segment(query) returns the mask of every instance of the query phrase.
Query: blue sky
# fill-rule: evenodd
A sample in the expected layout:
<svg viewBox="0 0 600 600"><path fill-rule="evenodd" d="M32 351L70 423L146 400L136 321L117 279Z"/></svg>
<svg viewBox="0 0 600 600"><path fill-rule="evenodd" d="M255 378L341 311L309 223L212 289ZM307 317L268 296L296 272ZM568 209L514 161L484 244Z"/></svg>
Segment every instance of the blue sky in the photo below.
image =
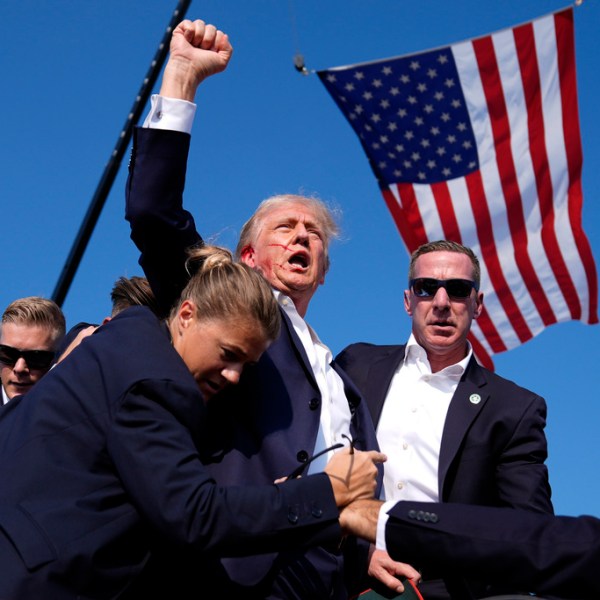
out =
<svg viewBox="0 0 600 600"><path fill-rule="evenodd" d="M293 67L293 54L301 50L308 68L317 70L419 51L489 33L565 7L566 3L552 0L457 1L339 0L210 0L192 3L186 16L213 22L230 35L235 52L228 71L206 82L200 90L187 185L187 203L205 237L233 248L240 228L260 200L275 193L316 193L342 210L343 239L332 247L332 267L324 287L316 295L306 317L335 354L353 340L398 344L407 338L411 325L401 306L409 257L385 206L356 136L316 76L301 76ZM175 0L0 0L0 69L3 79L0 114L3 124L0 177L2 284L0 291L0 308L19 296L36 295L51 296L93 194L176 4ZM494 357L497 372L544 396L548 404L549 469L556 512L564 514L600 514L598 474L600 403L594 377L600 344L600 328L576 322L554 325L521 347ZM98 322L110 311L109 292L118 276L142 274L123 214L127 154L63 306L70 327L80 321ZM580 120L583 143L584 227L598 263L600 255L599 127L596 106L600 91L597 36L600 25L600 8L595 0L587 0L574 10Z"/></svg>

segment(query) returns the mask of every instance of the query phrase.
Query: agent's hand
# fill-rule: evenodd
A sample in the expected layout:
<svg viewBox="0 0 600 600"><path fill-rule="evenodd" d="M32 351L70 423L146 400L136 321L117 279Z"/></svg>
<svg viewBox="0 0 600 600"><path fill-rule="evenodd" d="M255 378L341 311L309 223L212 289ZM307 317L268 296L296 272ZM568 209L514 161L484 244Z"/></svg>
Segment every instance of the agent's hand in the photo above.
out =
<svg viewBox="0 0 600 600"><path fill-rule="evenodd" d="M333 489L337 506L342 507L356 500L361 499L373 498L377 484L378 469L376 465L386 461L386 455L376 451L359 451L348 447L335 453L326 466L324 470L329 476Z"/></svg>
<svg viewBox="0 0 600 600"><path fill-rule="evenodd" d="M405 587L398 577L405 577L418 584L421 578L420 573L409 564L395 561L390 557L388 553L382 550L375 549L372 545L370 551L368 574L376 578L389 588L397 593L402 593Z"/></svg>
<svg viewBox="0 0 600 600"><path fill-rule="evenodd" d="M170 56L164 72L160 93L162 96L186 100L193 102L195 97L196 89L203 80L210 76L225 70L232 55L233 50L227 35L213 25L207 24L201 20L184 20L173 31L170 47Z"/></svg>

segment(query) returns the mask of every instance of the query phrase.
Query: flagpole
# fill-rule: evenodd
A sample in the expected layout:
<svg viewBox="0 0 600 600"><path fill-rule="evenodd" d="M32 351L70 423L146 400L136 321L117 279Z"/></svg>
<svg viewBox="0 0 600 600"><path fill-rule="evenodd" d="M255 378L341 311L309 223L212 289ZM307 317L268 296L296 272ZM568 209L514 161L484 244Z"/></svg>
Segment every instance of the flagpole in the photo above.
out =
<svg viewBox="0 0 600 600"><path fill-rule="evenodd" d="M71 249L51 298L60 306L62 306L108 195L118 172L121 162L132 136L133 128L138 122L166 59L168 54L172 30L184 19L192 0L179 0L139 91L137 95L103 173Z"/></svg>

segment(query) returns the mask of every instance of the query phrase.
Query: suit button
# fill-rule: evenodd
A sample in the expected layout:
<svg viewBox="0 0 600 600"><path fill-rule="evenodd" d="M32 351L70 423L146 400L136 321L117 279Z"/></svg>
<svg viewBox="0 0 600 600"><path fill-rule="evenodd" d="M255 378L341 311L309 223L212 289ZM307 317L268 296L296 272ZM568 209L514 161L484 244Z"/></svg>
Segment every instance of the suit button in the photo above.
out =
<svg viewBox="0 0 600 600"><path fill-rule="evenodd" d="M297 453L297 460L302 463L308 462L307 461L309 457L308 453L304 450L302 450Z"/></svg>
<svg viewBox="0 0 600 600"><path fill-rule="evenodd" d="M311 509L311 513L315 518L319 518L322 516L323 512L321 508L317 506L313 506Z"/></svg>
<svg viewBox="0 0 600 600"><path fill-rule="evenodd" d="M416 519L417 517L417 513L414 509L410 509L408 513L408 517L411 519Z"/></svg>
<svg viewBox="0 0 600 600"><path fill-rule="evenodd" d="M439 520L439 518L437 514L435 513L431 513L430 517L430 521L433 523L437 523Z"/></svg>
<svg viewBox="0 0 600 600"><path fill-rule="evenodd" d="M424 511L418 511L417 514L417 520L421 521L424 520Z"/></svg>
<svg viewBox="0 0 600 600"><path fill-rule="evenodd" d="M427 512L425 512L423 518L423 519L425 522L429 522L430 520L431 513Z"/></svg>
<svg viewBox="0 0 600 600"><path fill-rule="evenodd" d="M320 405L320 400L317 398L311 398L311 400L309 402L309 408L312 410L316 410Z"/></svg>

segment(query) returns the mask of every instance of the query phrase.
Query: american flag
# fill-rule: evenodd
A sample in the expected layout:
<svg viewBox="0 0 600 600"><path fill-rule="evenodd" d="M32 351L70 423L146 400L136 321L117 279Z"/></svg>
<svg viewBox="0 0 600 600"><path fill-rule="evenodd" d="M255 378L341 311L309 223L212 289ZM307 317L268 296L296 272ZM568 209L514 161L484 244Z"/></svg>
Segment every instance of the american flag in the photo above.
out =
<svg viewBox="0 0 600 600"><path fill-rule="evenodd" d="M569 8L490 35L417 54L319 71L319 77L358 135L387 204L409 253L427 241L450 239L471 247L481 260L485 310L473 326L470 339L479 362L493 369L491 356L522 344L553 323L570 320L597 323L597 274L590 246L582 227L581 150L578 116L574 48L573 10Z"/></svg>

